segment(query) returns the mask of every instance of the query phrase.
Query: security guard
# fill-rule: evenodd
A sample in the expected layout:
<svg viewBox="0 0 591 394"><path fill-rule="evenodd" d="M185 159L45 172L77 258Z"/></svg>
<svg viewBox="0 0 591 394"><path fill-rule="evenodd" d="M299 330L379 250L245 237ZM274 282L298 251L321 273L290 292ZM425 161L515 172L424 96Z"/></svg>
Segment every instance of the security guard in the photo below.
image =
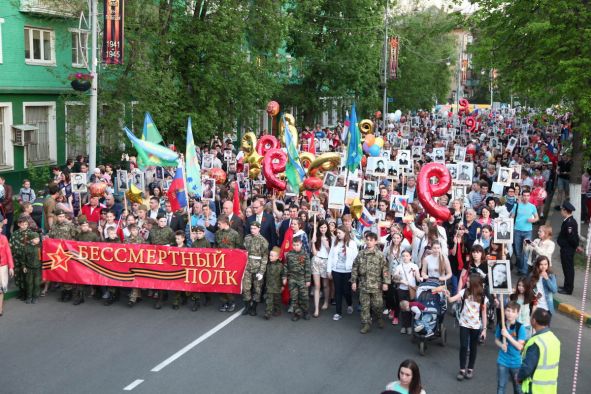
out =
<svg viewBox="0 0 591 394"><path fill-rule="evenodd" d="M564 219L557 240L557 242L560 247L560 253L561 263L564 274L564 286L557 291L562 294L572 294L574 286L574 277L575 273L574 266L574 256L579 244L578 225L572 214L575 210L574 206L569 202L567 201L561 205L561 214Z"/></svg>
<svg viewBox="0 0 591 394"><path fill-rule="evenodd" d="M547 311L541 308L537 308L533 313L531 319L531 326L535 330L535 334L527 341L522 351L522 365L518 373L517 379L522 385L522 391L526 394L557 394L557 382L559 369L560 353L561 344L557 337L548 329L551 319L551 314Z"/></svg>

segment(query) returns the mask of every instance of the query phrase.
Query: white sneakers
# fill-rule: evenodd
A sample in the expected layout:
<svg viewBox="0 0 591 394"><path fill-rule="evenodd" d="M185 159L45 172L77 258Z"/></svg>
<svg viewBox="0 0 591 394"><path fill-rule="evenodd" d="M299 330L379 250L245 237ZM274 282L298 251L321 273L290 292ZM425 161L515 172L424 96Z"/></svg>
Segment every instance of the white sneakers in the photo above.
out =
<svg viewBox="0 0 591 394"><path fill-rule="evenodd" d="M343 319L341 318L343 317L339 314L334 314L333 316L333 320L336 321Z"/></svg>

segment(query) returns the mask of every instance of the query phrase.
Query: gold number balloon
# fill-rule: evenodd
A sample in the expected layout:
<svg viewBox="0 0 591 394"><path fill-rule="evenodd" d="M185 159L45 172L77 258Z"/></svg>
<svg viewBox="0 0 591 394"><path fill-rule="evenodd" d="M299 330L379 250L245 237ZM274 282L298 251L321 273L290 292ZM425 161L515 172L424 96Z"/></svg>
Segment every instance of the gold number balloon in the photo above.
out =
<svg viewBox="0 0 591 394"><path fill-rule="evenodd" d="M256 150L257 137L253 132L245 133L241 140L241 147L245 154L244 158L244 162L249 164L250 167L249 172L249 177L253 179L257 178L260 173L261 169L261 165L262 157Z"/></svg>
<svg viewBox="0 0 591 394"><path fill-rule="evenodd" d="M361 121L359 123L359 128L361 133L365 135L366 134L373 134L374 122L368 119L365 119Z"/></svg>

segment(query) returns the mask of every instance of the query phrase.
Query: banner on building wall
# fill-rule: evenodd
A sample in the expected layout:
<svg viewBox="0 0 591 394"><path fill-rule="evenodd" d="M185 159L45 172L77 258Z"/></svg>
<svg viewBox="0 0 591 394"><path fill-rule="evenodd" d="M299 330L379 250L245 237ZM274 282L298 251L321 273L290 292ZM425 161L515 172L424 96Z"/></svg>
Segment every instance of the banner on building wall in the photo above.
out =
<svg viewBox="0 0 591 394"><path fill-rule="evenodd" d="M391 37L389 41L390 50L389 67L389 77L392 79L397 79L398 75L397 72L398 67L399 47L399 41L398 37Z"/></svg>
<svg viewBox="0 0 591 394"><path fill-rule="evenodd" d="M102 59L105 64L123 64L124 44L124 0L104 0L104 20L103 43L103 50Z"/></svg>
<svg viewBox="0 0 591 394"><path fill-rule="evenodd" d="M241 293L241 283L247 260L246 251L237 249L199 249L140 244L120 244L68 241L48 238L43 241L42 262L44 280L74 284L185 291L196 292Z"/></svg>

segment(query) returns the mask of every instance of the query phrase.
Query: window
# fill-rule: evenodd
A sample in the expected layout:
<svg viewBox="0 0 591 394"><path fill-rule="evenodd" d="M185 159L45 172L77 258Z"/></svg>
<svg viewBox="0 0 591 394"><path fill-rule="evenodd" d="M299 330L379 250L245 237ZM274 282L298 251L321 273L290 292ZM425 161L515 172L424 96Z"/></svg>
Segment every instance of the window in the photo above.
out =
<svg viewBox="0 0 591 394"><path fill-rule="evenodd" d="M67 157L73 158L79 155L88 156L88 132L89 125L88 120L88 106L77 102L66 103L66 131L67 153Z"/></svg>
<svg viewBox="0 0 591 394"><path fill-rule="evenodd" d="M4 23L4 19L2 18L0 18L0 64L4 63L3 62L3 58L2 41L2 24ZM1 122L1 118L0 116L0 120Z"/></svg>
<svg viewBox="0 0 591 394"><path fill-rule="evenodd" d="M54 43L55 41L54 32L51 30L28 27L25 27L24 31L25 51L25 60L27 64L50 65L55 65L55 47Z"/></svg>
<svg viewBox="0 0 591 394"><path fill-rule="evenodd" d="M6 163L6 159L4 142L5 136L7 132L7 127L5 124L4 118L5 112L5 107L0 107L0 165L5 165Z"/></svg>
<svg viewBox="0 0 591 394"><path fill-rule="evenodd" d="M56 160L56 144L55 103L48 103L24 103L24 123L38 127L37 133L33 139L33 143L28 144L26 148L27 156L27 162L34 163L44 163L51 162Z"/></svg>
<svg viewBox="0 0 591 394"><path fill-rule="evenodd" d="M77 30L71 29L72 43L72 66L81 68L85 67L88 62L88 32Z"/></svg>

